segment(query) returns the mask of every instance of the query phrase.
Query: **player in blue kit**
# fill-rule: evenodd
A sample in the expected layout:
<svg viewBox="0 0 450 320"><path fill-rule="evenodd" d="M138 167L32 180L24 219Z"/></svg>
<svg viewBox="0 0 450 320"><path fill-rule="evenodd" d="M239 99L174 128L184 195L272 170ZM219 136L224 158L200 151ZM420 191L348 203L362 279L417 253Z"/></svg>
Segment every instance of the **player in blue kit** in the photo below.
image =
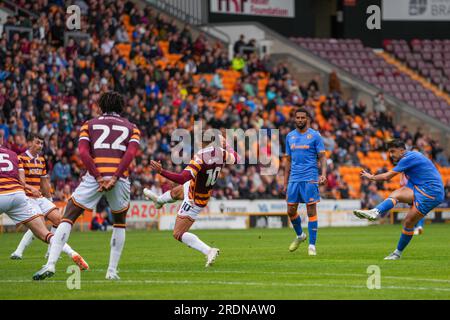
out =
<svg viewBox="0 0 450 320"><path fill-rule="evenodd" d="M373 210L355 210L354 213L358 218L365 218L371 221L383 216L399 202L412 204L403 223L403 230L396 250L384 259L387 260L399 260L403 251L414 235L414 226L429 212L440 204L444 199L444 188L441 176L432 161L419 152L415 151L406 151L404 142L397 140L392 140L387 145L390 156L395 166L391 171L377 175L373 175L363 170L361 175L373 181L386 181L399 174L403 173L408 180L407 184L399 189L395 190L388 198L379 204Z"/></svg>
<svg viewBox="0 0 450 320"><path fill-rule="evenodd" d="M320 200L319 188L319 184L325 184L327 180L326 177L327 165L323 141L319 132L310 128L309 123L311 117L306 109L301 108L295 111L295 121L296 129L290 132L286 138L286 159L284 191L287 193L287 200L288 208L287 212L297 236L295 240L290 245L289 249L292 253L299 247L300 243L306 240L307 236L302 230L301 219L297 212L299 203L305 203L308 217L308 224L309 240L308 255L316 256L316 245L318 227L317 210L317 204ZM321 173L319 177L318 161L320 163Z"/></svg>

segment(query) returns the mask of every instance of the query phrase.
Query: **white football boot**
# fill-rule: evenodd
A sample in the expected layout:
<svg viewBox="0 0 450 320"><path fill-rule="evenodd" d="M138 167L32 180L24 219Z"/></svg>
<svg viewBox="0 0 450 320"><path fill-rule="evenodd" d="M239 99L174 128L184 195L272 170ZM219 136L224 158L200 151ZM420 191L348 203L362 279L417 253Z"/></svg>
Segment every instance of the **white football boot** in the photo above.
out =
<svg viewBox="0 0 450 320"><path fill-rule="evenodd" d="M361 219L366 219L370 221L375 221L379 216L379 210L377 209L372 209L370 210L355 210L353 211L354 215Z"/></svg>
<svg viewBox="0 0 450 320"><path fill-rule="evenodd" d="M309 245L308 250L308 255L311 256L315 256L317 255L316 250L316 249L315 245Z"/></svg>
<svg viewBox="0 0 450 320"><path fill-rule="evenodd" d="M289 249L290 252L296 251L300 244L301 243L307 239L307 237L306 233L303 232L300 236L296 237L294 241L290 244Z"/></svg>
<svg viewBox="0 0 450 320"><path fill-rule="evenodd" d="M116 270L111 270L109 268L106 274L105 279L110 280L120 280L120 278L118 274L118 271Z"/></svg>
<svg viewBox="0 0 450 320"><path fill-rule="evenodd" d="M384 260L399 260L401 257L401 252L397 250L395 250L395 251L384 258Z"/></svg>
<svg viewBox="0 0 450 320"><path fill-rule="evenodd" d="M143 191L145 199L152 201L155 203L155 208L157 209L159 209L164 205L160 203L158 201L158 196L153 192L149 189L145 187Z"/></svg>
<svg viewBox="0 0 450 320"><path fill-rule="evenodd" d="M206 256L207 257L207 261L205 265L205 267L207 267L212 266L220 252L220 250L216 248L211 248Z"/></svg>
<svg viewBox="0 0 450 320"><path fill-rule="evenodd" d="M47 278L52 277L55 273L55 266L52 266L44 265L40 270L33 275L33 280L43 280Z"/></svg>

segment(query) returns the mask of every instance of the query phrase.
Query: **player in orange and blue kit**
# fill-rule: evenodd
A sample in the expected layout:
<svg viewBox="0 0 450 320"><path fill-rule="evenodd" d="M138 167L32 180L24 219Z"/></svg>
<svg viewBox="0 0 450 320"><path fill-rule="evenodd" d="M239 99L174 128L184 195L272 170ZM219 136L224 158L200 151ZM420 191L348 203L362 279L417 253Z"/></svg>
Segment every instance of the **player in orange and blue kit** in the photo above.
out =
<svg viewBox="0 0 450 320"><path fill-rule="evenodd" d="M398 140L392 140L388 144L389 155L396 166L391 171L377 175L373 175L367 172L362 171L361 175L373 181L386 181L399 174L403 173L408 180L407 184L394 192L385 200L371 210L355 210L354 213L358 218L365 218L372 221L387 214L398 202L412 204L406 217L403 222L403 231L395 251L385 258L385 260L398 260L414 234L414 227L418 222L424 218L426 214L439 205L444 199L444 188L441 176L439 172L430 159L429 159L419 152L415 151L406 151L404 142Z"/></svg>
<svg viewBox="0 0 450 320"><path fill-rule="evenodd" d="M305 203L308 217L308 224L309 240L308 255L316 256L316 243L318 227L317 214L317 203L320 202L319 184L326 184L326 172L327 168L324 144L319 132L310 128L309 125L310 116L306 109L300 108L295 113L295 123L297 128L289 133L286 138L286 154L285 191L287 195L288 211L288 215L295 231L297 235L296 239L292 242L289 248L291 252L296 250L301 242L305 241L307 236L303 231L301 225L301 219L297 212L299 203ZM320 162L321 174L319 177L318 160Z"/></svg>

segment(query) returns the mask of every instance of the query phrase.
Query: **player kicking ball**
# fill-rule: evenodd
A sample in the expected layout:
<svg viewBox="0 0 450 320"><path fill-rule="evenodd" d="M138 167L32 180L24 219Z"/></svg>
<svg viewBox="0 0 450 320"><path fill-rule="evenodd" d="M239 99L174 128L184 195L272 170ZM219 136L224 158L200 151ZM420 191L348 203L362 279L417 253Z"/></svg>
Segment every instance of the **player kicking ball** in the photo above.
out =
<svg viewBox="0 0 450 320"><path fill-rule="evenodd" d="M308 217L308 226L309 238L308 255L313 256L317 255L316 248L316 244L318 228L317 204L320 200L320 197L318 185L327 183L326 175L327 167L324 144L319 132L310 128L309 123L311 117L306 109L301 108L295 111L295 121L296 129L290 132L286 137L286 158L284 191L287 195L287 202L288 208L287 213L295 231L297 236L291 244L288 250L292 252L296 250L302 242L306 240L307 236L302 230L301 219L297 211L299 203L305 203ZM318 161L320 165L321 174L319 175Z"/></svg>
<svg viewBox="0 0 450 320"><path fill-rule="evenodd" d="M210 247L197 237L195 234L188 232L202 209L207 206L211 193L213 187L224 165L236 163L237 155L230 147L222 148L226 143L222 136L221 140L222 146L211 146L200 150L193 158L181 173L177 173L171 172L162 168L161 164L155 161L151 161L151 168L164 177L178 184L178 186L158 196L146 187L143 192L146 198L154 202L157 209L161 208L166 203L171 203L179 200L183 200L176 219L173 235L175 239L204 254L206 258L206 267L212 266L219 254L219 249Z"/></svg>
<svg viewBox="0 0 450 320"><path fill-rule="evenodd" d="M36 211L30 200L26 195L25 191L29 192L22 183L19 177L19 173L20 163L17 155L12 151L3 147L3 131L0 129L0 213L4 213L10 217L16 224L16 226L24 225L30 229L34 236L48 244L54 243L54 236L52 232L48 231L43 218L42 214ZM65 245L63 250L67 251L69 246Z"/></svg>
<svg viewBox="0 0 450 320"><path fill-rule="evenodd" d="M102 115L88 121L81 127L78 146L80 157L88 172L83 177L81 182L72 195L67 204L64 216L55 233L55 240L52 244L47 263L44 267L33 275L33 280L42 280L54 275L57 261L70 235L72 226L80 215L86 210L93 210L104 194L113 214L113 230L110 244L111 248L109 264L105 279L119 281L118 266L125 242L126 216L130 202L130 185L128 168L135 156L139 148L140 138L140 132L137 127L119 114L124 111L125 102L122 96L116 92L110 91L102 94L98 102Z"/></svg>
<svg viewBox="0 0 450 320"><path fill-rule="evenodd" d="M19 162L19 175L21 183L25 186L26 194L29 198L29 201L35 211L53 224L51 230L53 235L61 220L61 216L58 208L52 203L51 196L51 186L44 157L40 156L44 143L44 139L41 135L29 134L28 141L30 148L25 152L18 156ZM15 251L11 254L10 258L14 260L21 260L25 249L32 243L34 236L30 229L24 235ZM76 252L68 245L63 247L63 251L78 265L81 270L88 270L89 266L80 255ZM47 258L51 247L49 246L45 257Z"/></svg>
<svg viewBox="0 0 450 320"><path fill-rule="evenodd" d="M377 175L373 175L363 170L361 176L373 181L388 181L398 174L403 173L408 180L407 184L399 189L395 190L388 198L371 210L355 210L354 213L357 217L371 221L375 221L377 218L385 216L398 202L412 204L403 222L403 230L396 250L385 258L385 260L396 260L400 259L404 250L411 240L414 234L414 228L417 223L424 218L426 214L439 205L444 199L444 188L441 176L439 172L430 159L426 158L422 153L415 151L406 151L404 142L399 140L393 140L387 143L388 151L392 161L396 165L391 171Z"/></svg>

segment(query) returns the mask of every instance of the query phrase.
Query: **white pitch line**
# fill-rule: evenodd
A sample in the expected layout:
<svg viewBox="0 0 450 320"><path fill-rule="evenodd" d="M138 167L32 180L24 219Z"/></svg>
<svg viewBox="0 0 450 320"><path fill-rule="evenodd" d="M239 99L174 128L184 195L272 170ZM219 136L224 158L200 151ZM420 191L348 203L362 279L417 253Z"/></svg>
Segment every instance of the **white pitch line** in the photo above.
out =
<svg viewBox="0 0 450 320"><path fill-rule="evenodd" d="M257 271L251 272L239 270L211 270L211 269L202 271L194 270L168 270L146 269L142 269L134 270L126 269L124 270L120 270L120 273L180 273L184 272L188 273L205 274L211 273L224 274L246 274L251 275L255 274L270 275L311 275L311 273L307 272L298 272L292 271L288 272L282 271ZM396 276L387 276L381 275L381 278L388 279L396 280L415 281L430 282L441 283L446 283L450 284L450 280L429 278L419 278ZM337 273L321 273L315 271L312 275L315 276L346 277L361 277L365 278L369 275L365 274ZM106 272L106 269L91 269L87 272ZM17 270L3 270L12 272Z"/></svg>
<svg viewBox="0 0 450 320"><path fill-rule="evenodd" d="M225 274L229 273L234 274L250 274L248 275L256 274L279 275L310 275L312 273L304 272L295 272L273 271L260 271L250 272L239 270L211 270L211 269L203 271L179 270L154 270L140 269L138 270L120 270L120 273L179 273L183 272L190 273L196 273L203 274L212 273ZM381 278L397 280L416 281L444 283L449 283L450 285L450 280L441 279L425 278L413 278L409 277L389 276L385 276L381 275ZM337 273L321 273L315 272L311 275L325 276L357 277L362 277L367 278L368 274L359 274ZM93 269L89 272L106 272L106 269Z"/></svg>
<svg viewBox="0 0 450 320"><path fill-rule="evenodd" d="M256 282L222 281L203 281L181 280L121 280L117 281L105 280L86 280L81 283L88 284L104 284L108 283L113 284L155 284L198 285L237 285L241 286L282 287L315 287L338 288L367 289L367 286L349 285L316 284L283 283L271 282L273 283ZM450 288L422 287L383 286L382 289L405 290L429 290L450 292ZM49 280L36 282L32 280L0 280L0 283L40 283L38 284L66 283L66 280Z"/></svg>

